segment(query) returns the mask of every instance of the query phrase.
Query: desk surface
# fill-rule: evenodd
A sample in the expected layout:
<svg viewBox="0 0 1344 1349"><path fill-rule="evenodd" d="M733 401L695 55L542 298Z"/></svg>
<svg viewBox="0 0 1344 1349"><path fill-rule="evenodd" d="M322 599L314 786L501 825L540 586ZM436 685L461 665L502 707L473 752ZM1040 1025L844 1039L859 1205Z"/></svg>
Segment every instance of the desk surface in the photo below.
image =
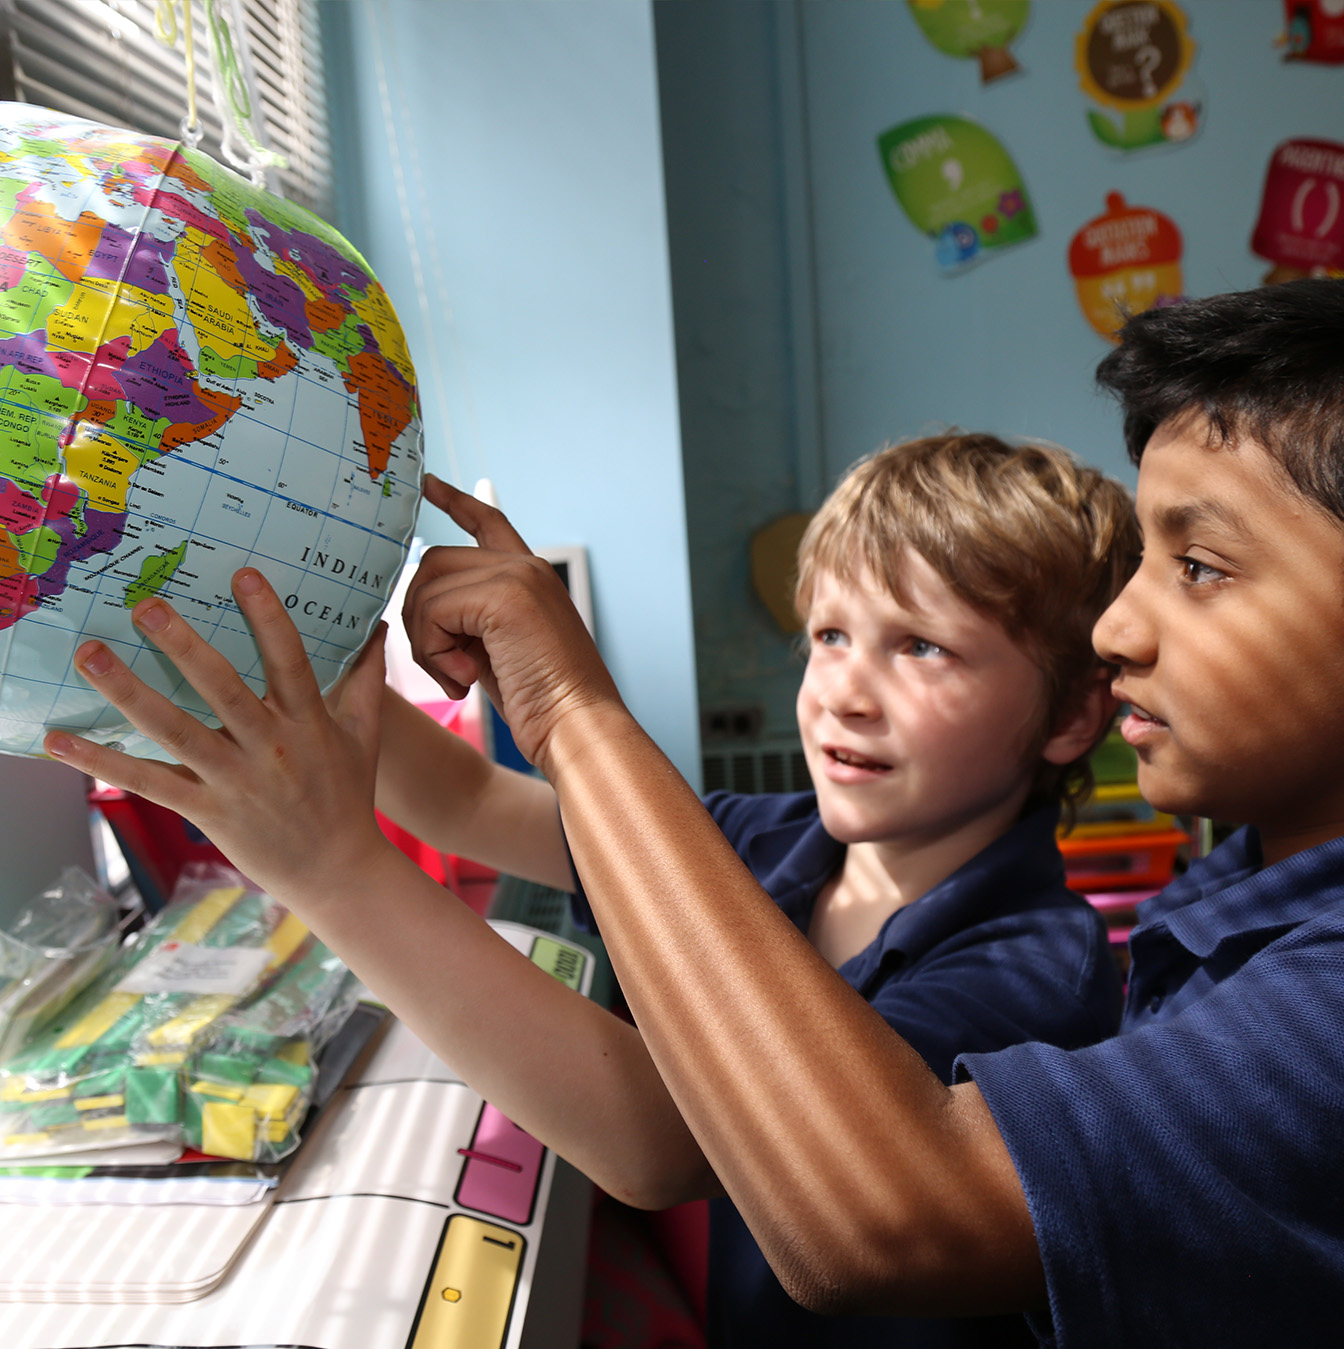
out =
<svg viewBox="0 0 1344 1349"><path fill-rule="evenodd" d="M318 1349L571 1349L578 1339L591 1196L588 1183L477 1096L400 1023L393 1022L314 1128L275 1192L248 1205L2 1207L0 1261L32 1269L27 1302L0 1303L0 1343L7 1349L112 1349L169 1346L179 1349L297 1345ZM515 923L494 925L516 946L586 994L592 982L592 957L582 949ZM161 1297L190 1295L176 1303L126 1302L129 1287L152 1286L158 1277Z"/></svg>

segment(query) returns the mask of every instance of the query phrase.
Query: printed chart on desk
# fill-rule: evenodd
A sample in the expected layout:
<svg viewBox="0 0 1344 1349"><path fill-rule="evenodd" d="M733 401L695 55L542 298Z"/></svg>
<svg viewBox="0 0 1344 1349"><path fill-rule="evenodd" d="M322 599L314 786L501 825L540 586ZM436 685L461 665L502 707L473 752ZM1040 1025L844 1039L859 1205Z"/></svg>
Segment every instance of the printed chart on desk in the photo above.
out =
<svg viewBox="0 0 1344 1349"><path fill-rule="evenodd" d="M4 1206L0 1213L0 1345L10 1349L216 1349L226 1346L326 1349L520 1349L560 1343L553 1334L571 1313L576 1334L590 1191L551 1153L475 1094L398 1021L316 1124L272 1198L240 1204ZM496 930L533 961L586 996L592 986L593 958L585 949L520 924L495 922ZM572 1307L539 1306L541 1261L549 1261L547 1287L564 1287ZM569 1268L557 1283L556 1262Z"/></svg>

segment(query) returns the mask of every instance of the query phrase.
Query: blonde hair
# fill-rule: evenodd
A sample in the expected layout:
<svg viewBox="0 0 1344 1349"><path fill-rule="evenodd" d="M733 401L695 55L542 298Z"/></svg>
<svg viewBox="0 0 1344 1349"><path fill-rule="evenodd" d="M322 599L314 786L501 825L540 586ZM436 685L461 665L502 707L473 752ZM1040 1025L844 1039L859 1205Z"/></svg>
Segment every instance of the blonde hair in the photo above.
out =
<svg viewBox="0 0 1344 1349"><path fill-rule="evenodd" d="M899 601L907 603L901 566L906 547L920 554L960 599L995 622L1036 661L1045 678L1046 708L1040 743L1079 705L1102 665L1090 642L1093 624L1126 582L1141 547L1131 499L1124 487L1055 446L1009 443L991 434L950 432L885 447L852 467L810 522L799 547L795 607L805 617L819 572L853 583L865 569ZM1032 802L1055 799L1071 810L1092 788L1086 755L1065 766L1042 763L1033 786Z"/></svg>

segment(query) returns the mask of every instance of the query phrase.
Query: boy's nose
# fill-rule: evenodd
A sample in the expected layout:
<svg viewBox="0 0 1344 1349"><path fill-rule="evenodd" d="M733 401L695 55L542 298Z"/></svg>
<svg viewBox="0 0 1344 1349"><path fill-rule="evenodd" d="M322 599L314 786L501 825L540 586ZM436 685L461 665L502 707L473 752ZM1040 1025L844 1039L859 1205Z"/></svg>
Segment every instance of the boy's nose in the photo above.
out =
<svg viewBox="0 0 1344 1349"><path fill-rule="evenodd" d="M852 663L847 663L840 669L832 671L821 694L821 701L826 710L836 717L857 717L872 718L879 715L880 708L860 670Z"/></svg>
<svg viewBox="0 0 1344 1349"><path fill-rule="evenodd" d="M1113 665L1130 666L1151 664L1157 654L1152 626L1144 616L1136 584L1138 578L1136 574L1094 624L1092 636L1093 646L1102 660Z"/></svg>

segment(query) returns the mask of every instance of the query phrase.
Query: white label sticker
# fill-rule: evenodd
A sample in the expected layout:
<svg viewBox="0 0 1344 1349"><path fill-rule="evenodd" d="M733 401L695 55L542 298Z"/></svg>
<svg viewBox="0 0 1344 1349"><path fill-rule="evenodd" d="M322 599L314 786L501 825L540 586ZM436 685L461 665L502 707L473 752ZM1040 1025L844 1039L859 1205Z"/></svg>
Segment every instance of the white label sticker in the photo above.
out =
<svg viewBox="0 0 1344 1349"><path fill-rule="evenodd" d="M168 942L158 948L120 981L116 991L140 994L169 993L245 995L254 986L272 959L273 953L265 948L212 948L183 942Z"/></svg>

